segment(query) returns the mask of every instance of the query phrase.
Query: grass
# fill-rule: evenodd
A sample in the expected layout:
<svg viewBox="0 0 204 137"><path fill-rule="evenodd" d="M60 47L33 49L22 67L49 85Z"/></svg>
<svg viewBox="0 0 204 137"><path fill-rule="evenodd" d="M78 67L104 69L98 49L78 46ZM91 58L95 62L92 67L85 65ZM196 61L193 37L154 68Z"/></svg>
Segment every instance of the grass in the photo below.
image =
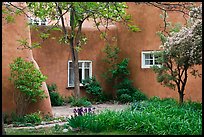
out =
<svg viewBox="0 0 204 137"><path fill-rule="evenodd" d="M8 129L4 129L6 130L6 134L9 135L142 135L135 132L120 131L112 130L114 131L99 132L97 133L89 131L83 131L77 132L69 131L65 133L62 132L62 130L57 130L59 131L54 130L54 128L49 128L33 129L12 129L6 128Z"/></svg>

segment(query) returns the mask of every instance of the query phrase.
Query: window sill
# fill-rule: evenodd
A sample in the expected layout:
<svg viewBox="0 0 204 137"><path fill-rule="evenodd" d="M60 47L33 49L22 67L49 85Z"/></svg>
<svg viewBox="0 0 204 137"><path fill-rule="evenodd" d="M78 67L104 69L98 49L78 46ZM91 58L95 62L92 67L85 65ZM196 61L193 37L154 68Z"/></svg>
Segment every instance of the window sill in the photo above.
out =
<svg viewBox="0 0 204 137"><path fill-rule="evenodd" d="M68 86L70 87L66 87L66 89L74 89L74 86ZM84 88L84 86L82 85L80 85L80 88Z"/></svg>

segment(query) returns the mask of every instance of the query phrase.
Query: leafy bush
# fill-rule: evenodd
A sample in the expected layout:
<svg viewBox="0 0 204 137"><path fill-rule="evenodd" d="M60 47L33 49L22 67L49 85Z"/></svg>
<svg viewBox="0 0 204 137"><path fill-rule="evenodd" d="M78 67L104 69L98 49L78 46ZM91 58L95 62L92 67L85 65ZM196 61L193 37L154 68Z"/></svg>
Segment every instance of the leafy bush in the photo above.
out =
<svg viewBox="0 0 204 137"><path fill-rule="evenodd" d="M11 122L15 124L24 124L25 125L27 123L35 124L39 124L42 120L42 118L40 114L40 112L34 112L36 113L27 114L23 116L19 116L14 113L11 114Z"/></svg>
<svg viewBox="0 0 204 137"><path fill-rule="evenodd" d="M52 107L53 106L62 106L64 104L64 100L63 99L57 91L57 87L56 84L54 84L48 85L47 83L47 85L50 97Z"/></svg>
<svg viewBox="0 0 204 137"><path fill-rule="evenodd" d="M123 103L135 101L139 101L148 99L146 95L137 89L132 85L132 80L131 82L128 78L124 78L120 83L115 86L115 88L118 90L116 90L118 102L119 101Z"/></svg>
<svg viewBox="0 0 204 137"><path fill-rule="evenodd" d="M48 91L51 92L57 91L57 85L54 83L50 84L51 85L47 84Z"/></svg>
<svg viewBox="0 0 204 137"><path fill-rule="evenodd" d="M128 77L130 74L128 67L129 60L128 58L124 58L123 60L119 62L118 59L118 55L119 51L120 51L118 47L110 47L111 46L107 45L104 51L107 55L107 56L104 61L108 63L110 67L104 74L103 76L106 78L107 82L111 83L113 88L116 90L116 96L117 100L123 103L131 102L136 100L138 101L147 99L147 98L144 93L142 93L133 86L132 82Z"/></svg>
<svg viewBox="0 0 204 137"><path fill-rule="evenodd" d="M137 89L133 94L133 101L138 101L147 100L148 98L144 93Z"/></svg>
<svg viewBox="0 0 204 137"><path fill-rule="evenodd" d="M91 102L88 101L87 98L83 97L81 98L77 98L73 96L72 96L68 98L70 99L69 100L71 107L75 106L78 107L85 106L83 107L88 107L92 105Z"/></svg>
<svg viewBox="0 0 204 137"><path fill-rule="evenodd" d="M26 122L27 123L41 123L42 119L41 115L40 117L40 112L36 112L34 113L25 115L24 118L24 119Z"/></svg>
<svg viewBox="0 0 204 137"><path fill-rule="evenodd" d="M24 58L19 57L15 59L13 63L10 64L11 75L9 79L13 82L16 89L18 89L18 90L14 92L14 96L15 102L17 107L16 112L18 115L24 115L28 105L32 102L37 102L37 99L42 99L47 96L44 94L44 90L41 89L42 85L42 81L43 83L46 79L46 75L45 77L39 70L35 68L34 64L32 62L28 62L23 59Z"/></svg>
<svg viewBox="0 0 204 137"><path fill-rule="evenodd" d="M202 106L202 103L195 103L196 105L193 103L185 102L183 106L179 105L179 103L174 99L169 98L165 99L161 99L157 97L154 97L149 100L143 101L139 101L132 103L131 107L122 111L114 111L106 110L98 114L87 114L82 116L69 118L67 123L72 127L78 128L81 130L89 130L95 132L105 131L112 130L117 130L134 131L138 133L153 135L202 135L202 108L196 107L197 109L196 111L194 106Z"/></svg>
<svg viewBox="0 0 204 137"><path fill-rule="evenodd" d="M27 62L23 59L20 57L19 57L15 59L14 62L10 64L11 73L11 77L9 79L14 82L14 86L27 96L31 98L31 101L35 102L37 101L37 97L41 97L41 98L45 97L44 91L40 89L42 85L42 82L46 80L46 76L42 75L40 71L34 67L33 63L31 62Z"/></svg>
<svg viewBox="0 0 204 137"><path fill-rule="evenodd" d="M130 102L132 101L132 97L129 95L125 93L126 94L121 94L118 98L119 101L123 103Z"/></svg>
<svg viewBox="0 0 204 137"><path fill-rule="evenodd" d="M99 82L97 81L95 77L91 77L93 78L89 78L82 81L82 83L84 87L85 88L87 93L91 95L92 95L92 96L91 100L96 101L103 102L105 100L105 96L103 92L102 91L102 87L101 87Z"/></svg>

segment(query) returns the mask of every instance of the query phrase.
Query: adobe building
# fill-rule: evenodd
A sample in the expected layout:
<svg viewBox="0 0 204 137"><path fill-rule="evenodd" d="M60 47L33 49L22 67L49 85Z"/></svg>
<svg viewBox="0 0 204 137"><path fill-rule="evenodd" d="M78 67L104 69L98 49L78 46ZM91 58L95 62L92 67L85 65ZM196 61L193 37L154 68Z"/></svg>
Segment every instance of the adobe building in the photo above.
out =
<svg viewBox="0 0 204 137"><path fill-rule="evenodd" d="M130 78L133 82L134 86L139 89L149 97L156 96L163 98L171 97L177 99L178 99L178 94L176 90L174 91L166 87L164 87L156 81L156 74L149 68L143 64L143 57L151 51L158 50L161 43L159 38L156 33L161 30L160 26L163 26L163 22L160 17L161 11L157 8L149 6L143 4L137 5L133 2L127 2L128 8L126 12L132 15L133 24L136 24L142 30L139 32L132 32L128 30L126 26L118 23L109 26L108 37L112 45L117 45L121 49L120 58L130 58L128 67L130 71ZM59 31L53 31L50 36L51 37L42 43L41 48L37 48L32 50L33 55L42 73L48 77L46 81L47 84L55 83L57 85L58 91L62 96L67 97L71 95L74 91L71 58L71 53L68 45L58 43L57 40L63 34ZM82 33L84 33L88 40L79 53L80 73L80 79L91 76L95 76L106 93L114 94L110 87L102 76L102 73L107 70L107 66L103 59L106 56L103 50L106 44L105 41L100 38L100 33L93 25L93 23L86 21L82 28ZM7 47L5 43L14 42L9 44L17 46L16 41L19 37L14 30L21 27L16 25L23 25L22 21L24 17L19 17L15 25L3 26L3 61L2 63L3 81L6 81L6 74L8 77L9 71L6 65L11 62L11 58L18 55L27 56L21 51L12 51L11 47ZM202 102L202 79L192 77L189 73L185 93L184 100L189 100ZM12 98L12 92L13 88L8 80L3 86L3 92L2 96L3 100L3 111L12 110L14 107L10 101ZM31 37L31 42L36 42L41 41L39 37L40 31L31 30L29 33L27 29L27 33L18 32L28 38L30 32ZM178 13L169 13L169 21L174 22L180 22L184 23L183 15ZM47 26L43 25L39 26L41 31ZM202 66L196 66L199 70L202 74ZM86 95L82 86L81 91L82 95ZM7 39L12 35L12 41ZM57 39L52 39L53 35Z"/></svg>
<svg viewBox="0 0 204 137"><path fill-rule="evenodd" d="M121 58L128 58L130 59L128 67L131 73L130 78L133 82L134 86L139 89L143 92L149 97L158 96L162 98L171 97L178 99L178 94L176 90L174 91L166 87L164 87L156 81L156 76L153 70L142 65L142 54L148 53L150 51L158 50L161 43L160 39L156 33L160 30L162 25L163 27L163 22L159 15L163 13L159 9L154 7L148 6L144 4L137 5L133 2L127 2L128 7L127 12L132 16L133 24L138 25L142 32L132 32L127 29L127 27L119 23L110 26L108 32L109 40L114 44L118 45L121 50L120 55ZM46 82L49 84L56 83L58 88L58 92L63 96L70 96L73 91L73 87L71 82L71 69L70 65L71 57L71 53L69 49L69 45L60 45L56 39L48 39L44 41L41 48L35 49L33 51L35 58L39 65L43 73L48 76L48 80ZM87 68L92 75L97 77L96 78L100 83L104 90L104 92L114 94L101 75L107 70L107 65L102 61L105 55L103 51L105 44L104 40L100 39L100 34L97 28L93 27L93 23L86 21L83 25L82 31L86 36L88 40L87 44L83 45L82 49L79 53L79 61L83 63L81 63L81 75L85 75L85 68L82 68L83 64L87 63L91 65ZM202 101L202 78L196 78L196 79L189 74L185 92L184 100ZM184 23L184 19L182 14L176 13L168 13L169 17L169 21L174 22L179 22ZM37 31L31 29L31 36L32 42L40 41ZM54 36L58 38L61 36L60 32L56 31L52 32L50 37ZM202 73L202 66L197 66L200 72ZM85 94L83 87L81 87L81 92L84 96ZM40 28L42 29L46 26L42 26Z"/></svg>

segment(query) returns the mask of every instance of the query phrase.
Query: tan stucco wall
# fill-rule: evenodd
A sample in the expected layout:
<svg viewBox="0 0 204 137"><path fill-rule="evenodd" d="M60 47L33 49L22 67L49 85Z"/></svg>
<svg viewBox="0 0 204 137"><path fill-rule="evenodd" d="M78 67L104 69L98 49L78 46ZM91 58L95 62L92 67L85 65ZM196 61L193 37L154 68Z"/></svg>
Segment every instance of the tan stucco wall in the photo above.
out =
<svg viewBox="0 0 204 137"><path fill-rule="evenodd" d="M129 31L124 27L122 25L118 25L118 33L119 35L118 40L119 46L122 51L123 57L127 57L130 58L129 68L131 72L131 78L134 82L135 87L140 89L150 97L153 96L159 96L163 98L166 97L173 97L178 99L178 95L177 91L170 90L166 87L161 86L160 84L156 82L156 76L151 69L141 69L141 52L148 50L158 50L160 45L160 39L155 33L160 30L160 26L164 26L162 20L158 15L162 13L159 9L145 5L137 5L137 6L133 3L128 3L129 9L126 11L132 15L133 22L139 26L142 31L135 33ZM195 79L189 75L188 82L186 87L186 91L184 99L191 99L194 101L202 101L202 79L200 78ZM181 14L175 14L169 13L169 21L174 22L172 21L179 22L185 22ZM198 67L202 74L202 66L198 66Z"/></svg>
<svg viewBox="0 0 204 137"><path fill-rule="evenodd" d="M49 37L56 36L57 39L53 40L54 39L48 39L43 42L40 48L32 50L36 60L41 68L42 72L47 76L48 76L47 83L48 84L56 83L59 93L63 96L69 96L73 93L73 88L68 88L67 90L68 80L68 60L71 60L71 54L69 45L64 45L66 44L60 45L57 41L59 36L60 37L61 36L60 32L54 31L56 32L52 32L51 36ZM97 79L99 79L103 87L106 87L105 84L104 80L102 78L101 73L105 71L104 63L102 59L104 53L102 51L105 46L105 41L100 39L100 34L96 28L94 28L90 29L88 26L88 28L84 28L83 31L88 39L87 44L83 45L82 49L79 53L79 60L91 60L92 62L92 73L94 77L95 75ZM108 35L112 37L112 36L116 36L117 38L117 27L113 26L109 28L109 30ZM32 42L39 42L40 40L38 36L37 36L39 32L32 30L31 36L32 38ZM86 94L83 91L83 87L82 89L82 96ZM43 26L40 28L43 29Z"/></svg>
<svg viewBox="0 0 204 137"><path fill-rule="evenodd" d="M148 96L159 96L163 98L166 97L173 97L178 99L178 95L177 91L173 91L157 83L155 73L150 69L141 69L141 52L148 50L158 50L160 45L160 40L156 33L157 31L161 30L160 26L163 26L163 22L159 15L161 12L159 9L145 5L137 5L130 2L128 3L129 9L126 11L132 15L133 22L139 26L142 31L134 33L129 31L125 25L117 24L117 28L110 30L112 36L116 36L118 40L117 43L121 50L121 57L126 57L130 58L129 67L131 74L130 78L133 80L134 86L138 88ZM71 57L68 46L64 45L58 45L55 40L48 39L42 44L42 48L34 50L34 54L38 63L41 67L44 74L48 76L47 84L55 83L57 84L59 93L62 95L67 96L71 95L72 89L66 89L68 80L67 75L68 71L67 62ZM83 50L79 53L79 60L92 60L93 66L93 73L100 82L105 90L105 91L110 93L113 92L110 87L108 87L101 75L107 68L102 60L104 53L101 51L104 47L104 42L100 39L99 34L96 28L93 28L91 23L86 22L86 24L83 28L83 31L86 35L88 39L88 43L83 46ZM202 101L202 84L201 86L202 79L200 78L195 79L189 75L188 83L186 87L186 94L184 99L191 99L194 101ZM170 21L176 21L185 22L181 14L176 14L169 13L169 17ZM38 41L37 32L32 31L32 41ZM52 35L59 36L59 33L56 32ZM200 65L198 70L202 71Z"/></svg>
<svg viewBox="0 0 204 137"><path fill-rule="evenodd" d="M11 83L8 79L10 75L10 70L9 65L15 58L20 57L33 62L35 66L35 67L39 69L37 64L34 59L32 54L32 50L25 49L23 50L18 49L19 45L20 45L18 41L17 40L27 39L27 41L30 45L31 41L30 32L30 28L26 25L27 21L27 19L25 15L20 15L15 17L15 23L7 23L3 18L2 21L2 112L10 114L11 112L15 112L16 107L14 101L14 94L13 94L15 89L13 83ZM47 114L53 115L52 112L51 105L48 92L46 88L47 88L45 83L43 83L42 89L45 90L45 94L49 97L46 99L44 99L35 103L30 105L27 112L30 113L38 111L44 112L42 113ZM25 6L24 3L13 3L19 6Z"/></svg>

